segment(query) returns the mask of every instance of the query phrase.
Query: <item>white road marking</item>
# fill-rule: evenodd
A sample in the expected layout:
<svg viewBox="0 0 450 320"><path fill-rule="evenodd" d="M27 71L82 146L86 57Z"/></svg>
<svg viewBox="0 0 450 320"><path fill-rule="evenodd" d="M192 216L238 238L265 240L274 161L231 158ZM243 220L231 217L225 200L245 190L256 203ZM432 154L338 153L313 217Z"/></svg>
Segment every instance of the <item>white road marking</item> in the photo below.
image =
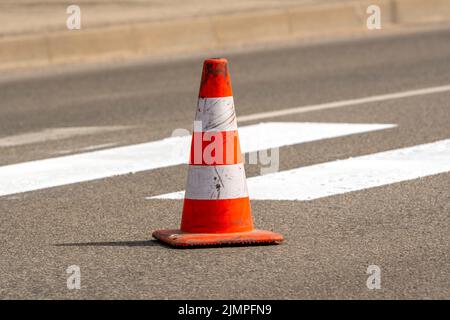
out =
<svg viewBox="0 0 450 320"><path fill-rule="evenodd" d="M53 128L45 129L41 131L21 134L17 135L0 138L0 147L7 147L23 145L42 142L55 140L66 139L71 137L106 132L122 130L132 128L128 126L95 126L93 127L71 127Z"/></svg>
<svg viewBox="0 0 450 320"><path fill-rule="evenodd" d="M376 102L404 98L415 96L439 93L450 91L450 85L443 85L445 86L440 86L400 92L366 97L347 100L326 103L314 105L309 105L273 111L250 114L238 117L238 123L270 118L316 111L343 107L363 104L372 102Z"/></svg>
<svg viewBox="0 0 450 320"><path fill-rule="evenodd" d="M247 181L250 198L254 200L311 200L324 197L391 184L450 171L450 139L430 143L352 158L324 163L250 178ZM181 191L148 198L146 199L182 199L185 191Z"/></svg>
<svg viewBox="0 0 450 320"><path fill-rule="evenodd" d="M104 178L112 176L137 172L187 163L191 136L173 137L146 143L53 158L9 165L0 167L0 196L70 184ZM242 127L239 132L243 153L266 149L359 133L391 128L397 126L392 124L357 124L335 123L267 123Z"/></svg>

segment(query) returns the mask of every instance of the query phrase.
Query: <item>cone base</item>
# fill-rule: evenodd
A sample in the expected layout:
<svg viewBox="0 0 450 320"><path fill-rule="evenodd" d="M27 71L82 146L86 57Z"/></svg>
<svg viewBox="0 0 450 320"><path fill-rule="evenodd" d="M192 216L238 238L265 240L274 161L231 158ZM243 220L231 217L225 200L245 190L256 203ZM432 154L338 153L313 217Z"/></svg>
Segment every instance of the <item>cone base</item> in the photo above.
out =
<svg viewBox="0 0 450 320"><path fill-rule="evenodd" d="M270 244L278 244L284 240L283 236L273 232L261 230L255 230L247 232L231 233L187 233L180 230L160 230L153 232L152 236L160 241L161 241L174 247L188 247L209 246L232 245L247 245Z"/></svg>

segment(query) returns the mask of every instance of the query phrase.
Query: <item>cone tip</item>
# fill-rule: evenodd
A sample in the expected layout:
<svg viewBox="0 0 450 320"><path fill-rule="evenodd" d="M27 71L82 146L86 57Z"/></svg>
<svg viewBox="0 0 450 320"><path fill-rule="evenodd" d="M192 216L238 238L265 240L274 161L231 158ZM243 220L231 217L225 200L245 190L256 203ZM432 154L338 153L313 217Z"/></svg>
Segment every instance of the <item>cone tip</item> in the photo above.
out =
<svg viewBox="0 0 450 320"><path fill-rule="evenodd" d="M209 58L205 60L205 64L206 62L219 63L226 63L228 62L226 58L216 57L212 57L214 58Z"/></svg>
<svg viewBox="0 0 450 320"><path fill-rule="evenodd" d="M227 59L223 58L209 58L204 61L203 71L202 75L202 79L200 87L199 97L204 98L212 98L219 97L232 96L231 82L230 80L228 68L228 63Z"/></svg>
<svg viewBox="0 0 450 320"><path fill-rule="evenodd" d="M227 72L228 67L228 63L227 59L223 58L209 58L205 60L204 61L204 68L207 73L222 73L226 74Z"/></svg>

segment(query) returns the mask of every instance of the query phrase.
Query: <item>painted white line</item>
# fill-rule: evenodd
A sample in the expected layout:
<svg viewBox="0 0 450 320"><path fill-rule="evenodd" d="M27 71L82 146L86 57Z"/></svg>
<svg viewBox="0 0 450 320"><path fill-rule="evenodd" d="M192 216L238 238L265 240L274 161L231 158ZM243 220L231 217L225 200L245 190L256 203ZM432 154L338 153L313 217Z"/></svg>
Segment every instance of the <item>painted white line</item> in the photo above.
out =
<svg viewBox="0 0 450 320"><path fill-rule="evenodd" d="M242 151L244 153L252 152L285 146L315 141L349 135L359 133L389 129L397 126L394 124L368 124L346 123L327 123L305 122L267 122L243 127L239 129L239 135Z"/></svg>
<svg viewBox="0 0 450 320"><path fill-rule="evenodd" d="M16 164L0 167L0 196L93 180L112 176L137 172L187 163L190 146L191 136L174 137L146 143L59 157ZM391 124L365 124L323 123L266 123L239 128L242 149L243 153L295 144L365 132L390 128L396 126Z"/></svg>
<svg viewBox="0 0 450 320"><path fill-rule="evenodd" d="M95 127L71 127L53 128L45 129L41 131L28 133L0 138L0 147L7 147L16 146L55 140L65 139L76 136L87 135L99 133L115 131L133 128L129 126L99 126Z"/></svg>
<svg viewBox="0 0 450 320"><path fill-rule="evenodd" d="M310 200L370 188L381 186L446 172L450 172L450 138L432 143L378 153L305 167L249 178L247 181L250 198L256 200ZM185 191L180 191L150 198L171 199L182 199Z"/></svg>
<svg viewBox="0 0 450 320"><path fill-rule="evenodd" d="M238 123L270 118L316 111L343 107L363 104L366 103L383 101L410 97L415 96L432 94L450 91L450 85L443 86L440 86L400 92L366 97L347 100L326 103L314 105L309 105L273 111L257 113L238 117Z"/></svg>

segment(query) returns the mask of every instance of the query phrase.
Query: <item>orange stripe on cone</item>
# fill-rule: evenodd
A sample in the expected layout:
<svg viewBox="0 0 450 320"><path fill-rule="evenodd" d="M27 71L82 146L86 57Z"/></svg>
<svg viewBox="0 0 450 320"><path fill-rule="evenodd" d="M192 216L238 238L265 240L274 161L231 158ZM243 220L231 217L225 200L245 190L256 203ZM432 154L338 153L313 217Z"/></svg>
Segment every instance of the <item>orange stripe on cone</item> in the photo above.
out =
<svg viewBox="0 0 450 320"><path fill-rule="evenodd" d="M201 165L219 165L236 164L242 162L242 154L240 148L238 133L237 131L222 131L220 132L193 132L192 139L190 157L190 164Z"/></svg>
<svg viewBox="0 0 450 320"><path fill-rule="evenodd" d="M236 119L232 97L231 82L226 59L209 59L204 62L201 84L199 94L199 105L196 118L207 121L193 134L191 146L190 161L188 179L180 229L154 231L153 236L159 240L176 247L234 244L276 244L284 240L280 234L268 231L253 229L253 221L238 136L236 128Z"/></svg>
<svg viewBox="0 0 450 320"><path fill-rule="evenodd" d="M221 233L244 232L253 230L253 222L252 217L249 213L251 209L248 197L244 198L213 200L204 200L184 199L183 213L181 225L181 229L185 232L198 233Z"/></svg>
<svg viewBox="0 0 450 320"><path fill-rule="evenodd" d="M232 90L230 76L228 71L228 67L227 60L222 58L218 58L216 59L208 59L204 62L199 95L200 99L201 98L209 97L208 98L232 96Z"/></svg>

